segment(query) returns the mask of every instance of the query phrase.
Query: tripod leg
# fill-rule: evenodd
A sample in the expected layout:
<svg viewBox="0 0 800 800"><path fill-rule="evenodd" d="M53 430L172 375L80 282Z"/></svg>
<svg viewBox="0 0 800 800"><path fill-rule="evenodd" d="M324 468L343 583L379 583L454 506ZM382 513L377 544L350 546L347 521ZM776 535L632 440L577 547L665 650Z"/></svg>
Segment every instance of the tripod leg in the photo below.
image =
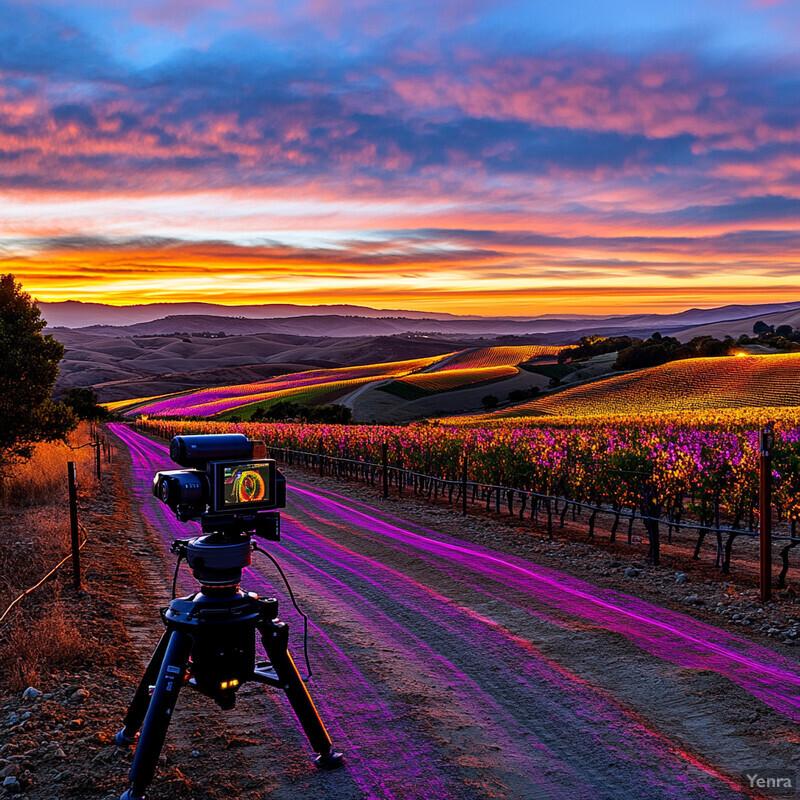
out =
<svg viewBox="0 0 800 800"><path fill-rule="evenodd" d="M121 800L144 800L146 788L152 781L171 717L184 677L193 642L191 634L173 631L164 635L169 637L164 657L158 668L155 689L146 714L130 773L131 787L122 795Z"/></svg>
<svg viewBox="0 0 800 800"><path fill-rule="evenodd" d="M313 749L319 754L316 762L319 767L327 769L338 767L343 761L342 753L333 752L330 738L291 656L288 651L288 626L284 623L272 620L258 625L266 653L285 693Z"/></svg>
<svg viewBox="0 0 800 800"><path fill-rule="evenodd" d="M124 720L124 728L116 734L114 741L117 745L122 746L133 744L136 740L141 726L150 704L150 686L155 684L159 669L163 660L169 638L169 632L164 632L159 641L141 680Z"/></svg>

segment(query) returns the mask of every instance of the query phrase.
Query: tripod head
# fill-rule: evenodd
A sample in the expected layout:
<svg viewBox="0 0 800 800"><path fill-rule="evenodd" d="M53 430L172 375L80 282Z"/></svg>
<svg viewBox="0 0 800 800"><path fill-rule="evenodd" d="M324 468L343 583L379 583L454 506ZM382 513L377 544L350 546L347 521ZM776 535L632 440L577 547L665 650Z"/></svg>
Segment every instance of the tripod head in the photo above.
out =
<svg viewBox="0 0 800 800"><path fill-rule="evenodd" d="M185 558L195 578L201 585L201 591L208 593L209 588L219 590L230 586L235 592L241 580L242 569L250 565L253 546L251 536L256 535L270 541L280 541L280 516L278 512L254 514L251 519L235 516L221 519L207 516L202 522L203 535L195 538L174 540L171 550L181 558Z"/></svg>
<svg viewBox="0 0 800 800"><path fill-rule="evenodd" d="M207 516L202 520L203 536L174 540L171 549L178 557L173 583L173 598L168 608L161 611L165 624L191 631L195 641L191 662L191 684L223 708L233 708L236 693L241 684L252 678L255 655L252 631L260 618L273 619L277 616L277 600L259 598L255 593L243 591L240 587L243 569L251 564L253 550L257 547L251 538L254 533L274 541L279 540L280 517L277 512L254 514L252 518L238 515L223 517ZM185 559L200 586L199 591L184 597L175 597L180 564Z"/></svg>

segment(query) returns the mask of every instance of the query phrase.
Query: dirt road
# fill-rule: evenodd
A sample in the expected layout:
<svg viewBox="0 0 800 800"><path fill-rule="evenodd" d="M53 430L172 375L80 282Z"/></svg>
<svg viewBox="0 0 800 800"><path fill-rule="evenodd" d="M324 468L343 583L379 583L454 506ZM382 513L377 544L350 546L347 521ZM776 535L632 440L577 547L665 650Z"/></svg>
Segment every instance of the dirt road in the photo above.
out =
<svg viewBox="0 0 800 800"><path fill-rule="evenodd" d="M316 488L311 477L291 472L281 543L266 545L281 562L311 620L312 693L336 746L347 753L347 769L320 775L283 696L246 687L235 712L218 712L208 703L208 729L241 736L255 797L335 800L473 798L607 800L762 797L744 775L779 769L800 773L796 744L800 738L800 670L793 660L689 617L455 536L457 517L426 528L396 517L389 510L349 499L345 493ZM111 428L131 452L136 500L147 530L167 547L173 538L194 535L197 526L180 524L149 493L154 470L174 467L164 446L119 425ZM246 571L243 586L281 600L281 617L292 625L292 650L301 664L302 628L273 567L265 558ZM187 573L179 586L187 593L195 585ZM210 777L197 771L197 791ZM169 734L182 748L179 729Z"/></svg>

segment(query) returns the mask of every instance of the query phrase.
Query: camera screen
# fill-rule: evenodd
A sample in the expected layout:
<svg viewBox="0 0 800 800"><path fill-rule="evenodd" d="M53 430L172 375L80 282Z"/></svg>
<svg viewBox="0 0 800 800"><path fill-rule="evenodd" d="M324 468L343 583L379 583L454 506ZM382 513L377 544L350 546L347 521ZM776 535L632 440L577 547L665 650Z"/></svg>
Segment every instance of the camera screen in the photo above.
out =
<svg viewBox="0 0 800 800"><path fill-rule="evenodd" d="M255 462L230 465L225 465L222 470L223 488L223 508L237 507L254 503L261 504L271 502L270 489L273 478L271 474L272 463Z"/></svg>

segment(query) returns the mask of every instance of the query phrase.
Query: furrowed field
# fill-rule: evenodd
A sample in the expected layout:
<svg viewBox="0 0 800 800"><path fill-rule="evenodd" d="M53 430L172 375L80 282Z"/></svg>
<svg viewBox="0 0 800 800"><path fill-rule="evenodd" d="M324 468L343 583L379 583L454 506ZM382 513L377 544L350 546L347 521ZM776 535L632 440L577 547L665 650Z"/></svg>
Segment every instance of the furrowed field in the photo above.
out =
<svg viewBox="0 0 800 800"><path fill-rule="evenodd" d="M458 481L466 456L469 479L484 484L496 484L620 510L639 508L646 489L662 515L676 521L692 517L704 525L752 526L758 503L758 440L760 427L769 419L776 422L776 446L773 459L775 485L774 502L779 518L793 522L800 516L800 411L796 408L770 409L768 415L756 409L711 413L647 415L600 419L560 418L555 424L496 420L493 427L422 425L405 427L235 423L196 421L143 420L136 424L143 430L167 438L177 434L239 432L262 439L272 446L380 463L382 444L388 444L390 465Z"/></svg>
<svg viewBox="0 0 800 800"><path fill-rule="evenodd" d="M342 393L372 381L403 376L431 365L444 356L336 369L317 369L252 383L218 387L172 395L109 404L109 409L123 413L149 414L167 416L211 416L265 401L275 402L282 400L330 402Z"/></svg>
<svg viewBox="0 0 800 800"><path fill-rule="evenodd" d="M518 373L515 366L507 365L445 370L420 373L404 376L395 382L406 384L428 392L437 392L453 390L468 386L489 382Z"/></svg>
<svg viewBox="0 0 800 800"><path fill-rule="evenodd" d="M502 417L538 415L573 416L599 416L646 413L656 410L665 412L767 406L795 406L800 404L800 353L769 355L754 355L688 359L630 373L613 376L600 381L570 388L535 401L496 413Z"/></svg>
<svg viewBox="0 0 800 800"><path fill-rule="evenodd" d="M531 359L555 359L560 347L525 346L479 348L425 358L332 369L317 369L299 372L255 382L107 403L108 410L129 415L138 414L181 417L209 417L226 415L234 411L246 418L258 405L265 406L284 400L309 404L321 404L335 402L350 392L370 384L380 385L393 379L391 386L423 394L451 391L516 376L520 371L516 366Z"/></svg>
<svg viewBox="0 0 800 800"><path fill-rule="evenodd" d="M495 367L506 366L512 366L534 358L541 358L545 357L555 359L562 348L557 346L523 345L525 346L499 346L461 352L451 357L437 369L441 371Z"/></svg>

